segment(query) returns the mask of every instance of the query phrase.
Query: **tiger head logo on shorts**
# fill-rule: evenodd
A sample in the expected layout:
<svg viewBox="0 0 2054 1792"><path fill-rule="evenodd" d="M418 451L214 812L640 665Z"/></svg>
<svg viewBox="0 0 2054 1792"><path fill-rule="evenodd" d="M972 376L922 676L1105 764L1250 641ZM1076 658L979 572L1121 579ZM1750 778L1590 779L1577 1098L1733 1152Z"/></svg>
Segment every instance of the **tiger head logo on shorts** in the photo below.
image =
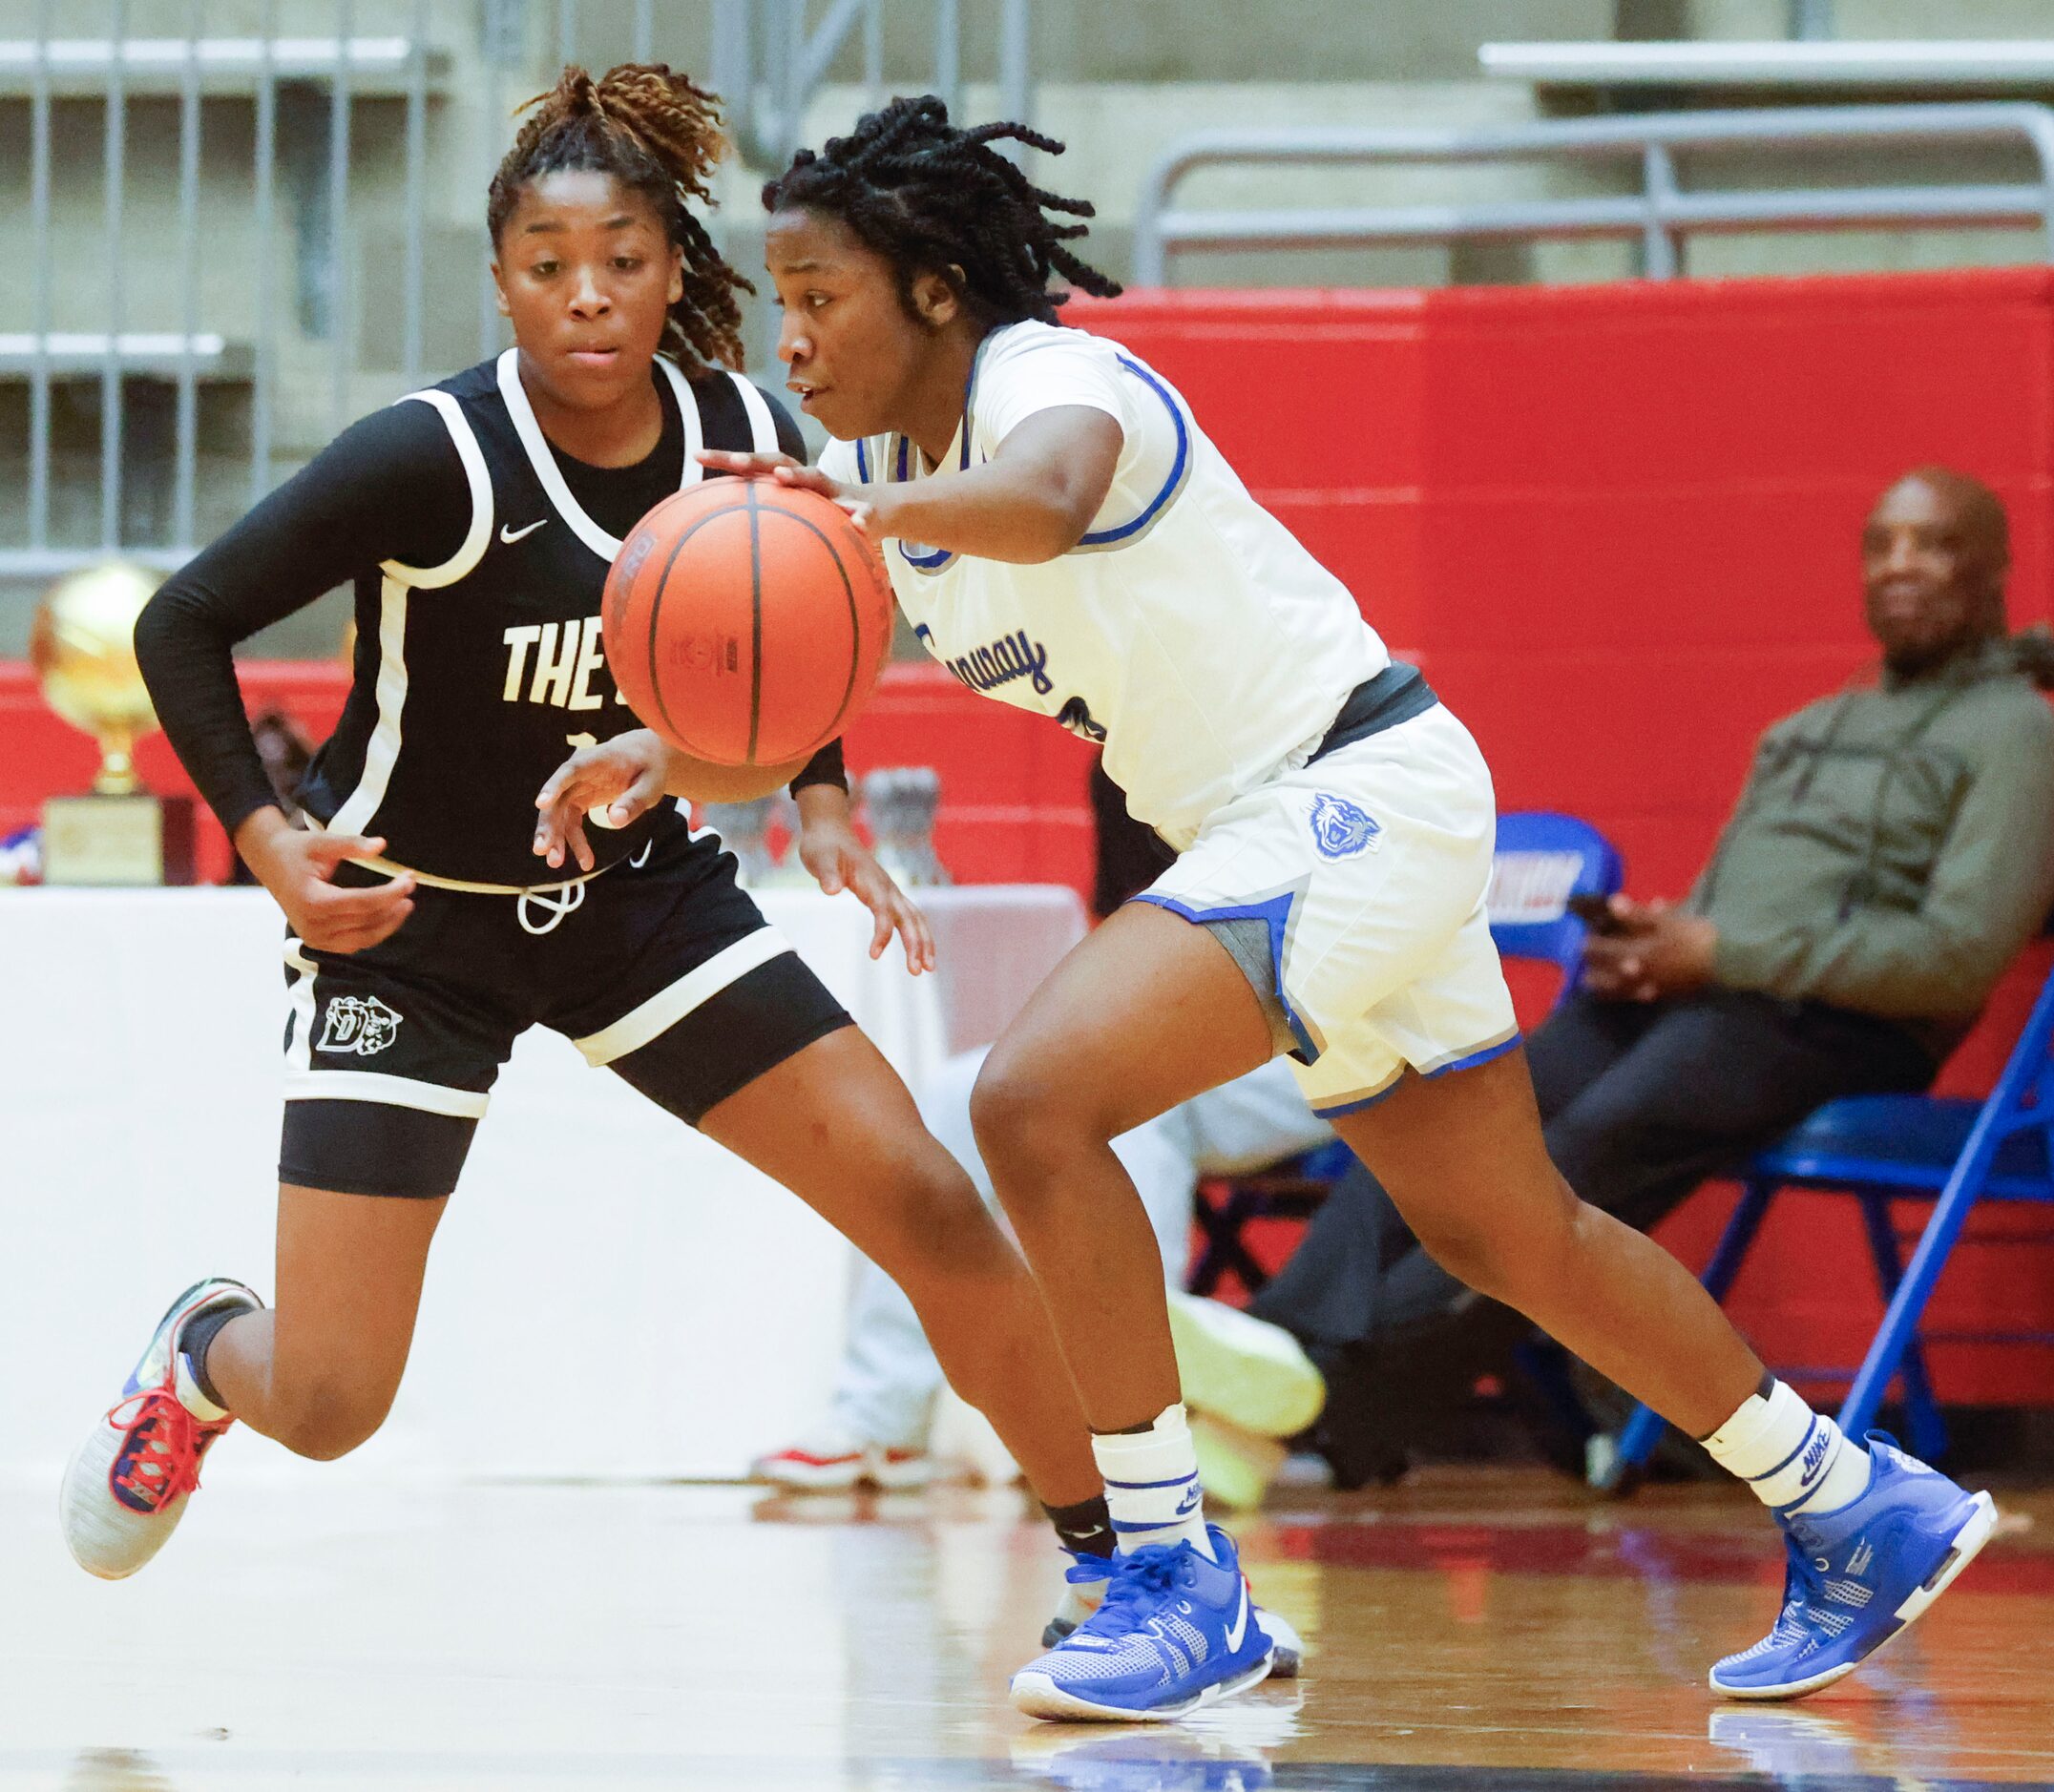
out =
<svg viewBox="0 0 2054 1792"><path fill-rule="evenodd" d="M1371 847L1382 831L1379 823L1359 806L1344 799L1322 792L1313 801L1309 821L1316 849L1329 861L1352 857Z"/></svg>
<svg viewBox="0 0 2054 1792"><path fill-rule="evenodd" d="M346 1054L372 1055L388 1048L404 1016L376 997L337 996L327 1002L323 1033L315 1048L318 1052Z"/></svg>

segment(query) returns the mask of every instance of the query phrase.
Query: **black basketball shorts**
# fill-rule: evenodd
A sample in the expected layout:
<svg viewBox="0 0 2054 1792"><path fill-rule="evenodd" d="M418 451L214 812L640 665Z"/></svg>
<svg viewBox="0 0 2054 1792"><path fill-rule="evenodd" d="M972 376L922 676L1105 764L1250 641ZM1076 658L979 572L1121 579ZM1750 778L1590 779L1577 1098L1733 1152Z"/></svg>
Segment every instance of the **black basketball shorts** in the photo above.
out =
<svg viewBox="0 0 2054 1792"><path fill-rule="evenodd" d="M651 841L642 864L617 864L566 897L522 898L418 886L412 914L388 941L350 955L324 953L286 938L285 1107L279 1175L288 1184L372 1196L435 1198L451 1192L498 1073L519 1033L537 1024L568 1036L592 1065L606 1067L688 1124L804 1047L851 1022L849 1016L734 882L734 860L709 836L693 842L681 821ZM346 865L345 879L375 881L377 874Z"/></svg>

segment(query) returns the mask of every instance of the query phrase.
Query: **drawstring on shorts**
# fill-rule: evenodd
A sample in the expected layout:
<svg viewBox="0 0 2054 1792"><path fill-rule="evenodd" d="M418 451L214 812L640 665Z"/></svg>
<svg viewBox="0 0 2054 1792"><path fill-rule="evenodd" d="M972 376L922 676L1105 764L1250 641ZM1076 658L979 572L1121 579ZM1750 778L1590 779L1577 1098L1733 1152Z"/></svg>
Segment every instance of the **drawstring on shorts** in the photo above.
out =
<svg viewBox="0 0 2054 1792"><path fill-rule="evenodd" d="M582 881L546 890L523 890L518 897L516 907L518 921L524 930L535 937L547 936L569 915L574 913L581 906L585 897L586 882ZM531 902L546 918L538 923L529 914Z"/></svg>

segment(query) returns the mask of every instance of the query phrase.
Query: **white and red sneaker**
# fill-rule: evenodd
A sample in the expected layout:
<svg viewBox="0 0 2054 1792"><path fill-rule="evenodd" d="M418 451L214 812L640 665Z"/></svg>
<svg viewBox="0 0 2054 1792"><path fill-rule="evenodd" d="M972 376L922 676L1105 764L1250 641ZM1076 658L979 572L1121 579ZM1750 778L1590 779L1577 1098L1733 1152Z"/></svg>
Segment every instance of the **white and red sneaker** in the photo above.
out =
<svg viewBox="0 0 2054 1792"><path fill-rule="evenodd" d="M115 1580L133 1574L151 1559L177 1527L190 1494L199 1488L199 1468L206 1450L235 1421L202 1394L178 1348L178 1334L189 1319L223 1309L259 1311L262 1302L243 1284L223 1279L208 1279L184 1291L165 1314L116 1403L94 1427L72 1460L60 1494L60 1521L67 1545L79 1565L99 1577Z"/></svg>
<svg viewBox="0 0 2054 1792"><path fill-rule="evenodd" d="M924 1451L892 1448L863 1442L830 1421L791 1446L758 1458L751 1466L752 1478L797 1490L834 1491L868 1486L886 1490L920 1490L933 1479L933 1458Z"/></svg>

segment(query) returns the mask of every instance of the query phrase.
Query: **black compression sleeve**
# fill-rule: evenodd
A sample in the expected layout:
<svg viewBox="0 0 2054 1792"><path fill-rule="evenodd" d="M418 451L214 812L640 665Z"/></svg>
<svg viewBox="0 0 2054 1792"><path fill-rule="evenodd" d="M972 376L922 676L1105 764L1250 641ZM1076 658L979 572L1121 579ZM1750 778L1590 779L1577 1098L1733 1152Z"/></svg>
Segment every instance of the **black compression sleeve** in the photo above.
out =
<svg viewBox="0 0 2054 1792"><path fill-rule="evenodd" d="M430 405L397 403L353 426L298 473L170 578L149 603L136 628L136 651L159 720L181 762L231 837L249 814L277 802L250 734L233 664L232 646L387 558L425 568L450 559L461 545L472 520L468 480L447 427Z"/></svg>
<svg viewBox="0 0 2054 1792"><path fill-rule="evenodd" d="M827 783L836 785L848 793L849 786L841 741L838 738L814 755L792 781L788 788L793 796L808 785Z"/></svg>

